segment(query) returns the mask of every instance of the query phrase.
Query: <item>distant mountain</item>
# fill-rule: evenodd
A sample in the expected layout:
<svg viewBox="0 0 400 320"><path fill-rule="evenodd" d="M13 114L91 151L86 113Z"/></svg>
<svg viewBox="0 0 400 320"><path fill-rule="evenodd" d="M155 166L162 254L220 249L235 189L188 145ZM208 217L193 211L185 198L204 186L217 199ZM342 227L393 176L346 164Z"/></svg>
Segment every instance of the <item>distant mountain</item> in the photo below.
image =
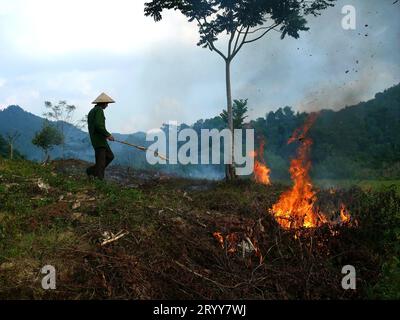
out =
<svg viewBox="0 0 400 320"><path fill-rule="evenodd" d="M41 150L32 144L32 140L36 132L42 128L45 119L23 110L20 106L12 105L0 112L0 136L6 137L7 133L12 133L16 131L21 134L14 147L29 160L39 161L43 159L43 154ZM64 158L70 158L80 159L93 162L94 154L90 141L88 133L81 130L68 123L64 125L66 141ZM115 134L118 139L142 143L145 139L145 133L136 133L138 134L129 135ZM127 152L124 146L113 144L113 150L119 156L119 160L128 160L133 157L130 155L122 155ZM53 159L62 157L62 152L61 147L57 147L52 150L50 154ZM54 121L53 125L58 125Z"/></svg>
<svg viewBox="0 0 400 320"><path fill-rule="evenodd" d="M36 147L31 142L36 132L41 129L44 121L44 119L31 113L27 112L17 105L12 105L0 112L0 135L6 136L7 133L12 133L16 131L21 135L16 142L16 148L27 158L31 160L40 160L43 158L42 151ZM90 145L86 134L82 131L67 123L66 130L66 157L76 157L79 153L79 158L84 159L90 159L89 149ZM51 153L52 158L56 158L61 156L61 148L57 146Z"/></svg>

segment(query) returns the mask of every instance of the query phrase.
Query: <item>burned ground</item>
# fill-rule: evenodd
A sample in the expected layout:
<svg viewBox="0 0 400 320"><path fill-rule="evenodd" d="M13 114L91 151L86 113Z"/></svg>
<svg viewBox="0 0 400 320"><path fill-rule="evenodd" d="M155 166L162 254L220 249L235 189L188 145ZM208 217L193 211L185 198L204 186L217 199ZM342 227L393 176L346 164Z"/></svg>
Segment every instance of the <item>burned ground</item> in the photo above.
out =
<svg viewBox="0 0 400 320"><path fill-rule="evenodd" d="M332 208L342 200L351 212L353 223L292 231L282 229L267 212L288 187L277 183L270 186L259 185L247 180L241 180L230 183L180 179L147 172L138 172L119 167L110 168L106 182L88 180L83 173L87 163L76 161L55 162L45 167L28 162L0 160L0 297L4 299L16 298L55 299L344 299L399 298L399 196L392 187L382 191L364 191L359 189L319 191L319 205ZM40 268L49 264L55 266L57 271L57 289L53 291L42 290ZM343 265L355 265L357 272L357 290L343 290L341 285Z"/></svg>

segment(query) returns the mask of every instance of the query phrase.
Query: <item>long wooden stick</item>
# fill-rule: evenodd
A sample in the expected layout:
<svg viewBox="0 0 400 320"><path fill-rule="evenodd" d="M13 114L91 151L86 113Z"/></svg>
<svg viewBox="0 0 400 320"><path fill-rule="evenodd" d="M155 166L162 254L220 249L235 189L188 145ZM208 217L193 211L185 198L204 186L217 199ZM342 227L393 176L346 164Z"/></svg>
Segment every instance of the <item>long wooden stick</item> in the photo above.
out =
<svg viewBox="0 0 400 320"><path fill-rule="evenodd" d="M120 143L125 145L130 146L142 151L149 151L154 152L155 156L156 156L164 160L168 161L168 159L167 157L160 154L156 151L154 151L148 148L141 146L140 146L126 142L117 140L114 140L115 142Z"/></svg>

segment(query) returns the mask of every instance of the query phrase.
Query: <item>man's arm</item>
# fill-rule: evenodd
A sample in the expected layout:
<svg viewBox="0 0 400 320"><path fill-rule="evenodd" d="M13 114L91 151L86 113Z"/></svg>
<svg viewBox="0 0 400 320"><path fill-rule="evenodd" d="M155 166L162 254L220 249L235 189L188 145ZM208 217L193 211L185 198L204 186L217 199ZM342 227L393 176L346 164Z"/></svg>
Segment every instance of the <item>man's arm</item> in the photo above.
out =
<svg viewBox="0 0 400 320"><path fill-rule="evenodd" d="M114 139L110 133L106 130L105 123L105 119L104 115L103 110L99 110L96 112L95 119L95 131L107 138L107 139L112 140Z"/></svg>

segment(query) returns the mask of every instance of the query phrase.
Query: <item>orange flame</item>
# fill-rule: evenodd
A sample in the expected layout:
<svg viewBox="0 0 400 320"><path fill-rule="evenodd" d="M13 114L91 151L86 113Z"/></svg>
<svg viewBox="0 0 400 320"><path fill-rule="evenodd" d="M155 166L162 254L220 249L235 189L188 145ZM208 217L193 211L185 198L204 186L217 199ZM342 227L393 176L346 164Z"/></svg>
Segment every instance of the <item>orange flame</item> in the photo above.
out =
<svg viewBox="0 0 400 320"><path fill-rule="evenodd" d="M270 177L270 170L267 166L263 157L264 153L264 149L265 143L263 140L260 144L260 149L257 153L255 150L252 154L253 157L258 159L259 160L255 159L254 166L254 178L256 182L262 184L266 185L270 185L271 184Z"/></svg>
<svg viewBox="0 0 400 320"><path fill-rule="evenodd" d="M297 158L291 161L290 172L294 184L292 188L286 192L282 194L278 202L273 206L271 211L280 225L284 228L298 228L302 227L309 228L318 226L321 222L320 215L314 207L317 199L316 194L313 190L313 186L309 175L309 171L311 167L311 162L309 158L310 150L312 144L312 140L305 136L317 118L318 114L311 113L304 126L296 130L288 142L288 145L296 140L302 142L297 152Z"/></svg>
<svg viewBox="0 0 400 320"><path fill-rule="evenodd" d="M291 177L294 183L292 188L282 194L278 202L270 210L279 224L285 229L310 228L317 227L326 223L330 223L323 213L315 206L317 199L316 193L313 189L313 187L309 173L311 167L310 152L313 141L307 136L308 132L318 117L318 113L311 113L307 119L303 127L296 129L291 138L289 139L288 144L298 140L301 144L297 151L297 157L291 161L290 171ZM346 223L350 221L350 214L342 203L340 214L341 223Z"/></svg>
<svg viewBox="0 0 400 320"><path fill-rule="evenodd" d="M225 243L226 245L227 253L230 254L234 254L238 252L239 241L241 237L239 235L237 232L235 232L228 234L224 239L224 237L221 232L214 232L213 234L214 238L218 241L222 248L225 249ZM245 235L244 236L244 237L249 243L251 245L252 249L257 257L259 258L260 264L264 261L264 258L258 246L257 241L256 239L250 240L250 238ZM242 242L246 242L243 238Z"/></svg>
<svg viewBox="0 0 400 320"><path fill-rule="evenodd" d="M255 255L259 258L259 263L262 264L264 260L264 258L258 246L257 240L255 239L252 240L254 241L251 241L252 246L255 251Z"/></svg>
<svg viewBox="0 0 400 320"><path fill-rule="evenodd" d="M213 234L214 238L218 241L222 248L224 248L224 239L221 233L219 232L214 232Z"/></svg>
<svg viewBox="0 0 400 320"><path fill-rule="evenodd" d="M347 209L343 203L341 206L340 215L340 217L341 223L346 224L344 223L349 223L351 219L351 217Z"/></svg>

